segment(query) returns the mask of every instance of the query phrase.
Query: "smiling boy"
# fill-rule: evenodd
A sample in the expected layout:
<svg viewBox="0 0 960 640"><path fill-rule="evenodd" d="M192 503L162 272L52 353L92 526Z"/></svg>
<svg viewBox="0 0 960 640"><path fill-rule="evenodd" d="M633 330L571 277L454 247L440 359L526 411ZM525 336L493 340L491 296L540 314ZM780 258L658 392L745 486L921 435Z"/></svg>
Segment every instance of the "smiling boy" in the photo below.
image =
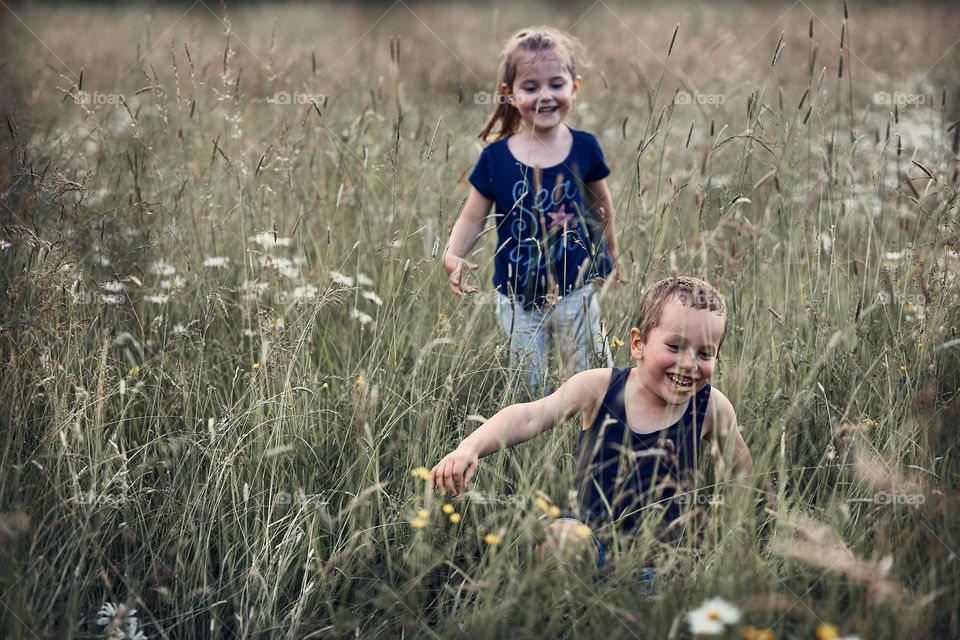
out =
<svg viewBox="0 0 960 640"><path fill-rule="evenodd" d="M709 384L727 328L727 307L718 290L697 278L681 277L661 280L650 287L641 298L636 326L630 331L630 348L635 367L594 369L575 374L553 394L532 402L507 406L461 442L458 448L443 458L432 470L432 484L456 495L465 489L476 471L479 458L530 439L545 430L582 412L584 417L577 449L578 467L575 483L578 505L569 518L559 519L550 526L554 537L561 539L584 522L595 528L611 523L628 531L647 517L656 517L669 524L680 515L679 497L693 488L692 479L698 467L700 441L709 441L719 477L730 465L737 480L744 481L752 474L752 459L737 426L735 412L727 397ZM600 564L605 551L596 537Z"/></svg>

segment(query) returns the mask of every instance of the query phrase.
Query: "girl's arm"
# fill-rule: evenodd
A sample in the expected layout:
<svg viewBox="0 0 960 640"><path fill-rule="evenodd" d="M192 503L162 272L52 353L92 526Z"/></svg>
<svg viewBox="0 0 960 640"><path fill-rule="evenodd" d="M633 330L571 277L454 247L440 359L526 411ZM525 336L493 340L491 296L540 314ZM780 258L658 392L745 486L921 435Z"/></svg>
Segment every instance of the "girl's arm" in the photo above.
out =
<svg viewBox="0 0 960 640"><path fill-rule="evenodd" d="M599 222L603 231L603 238L611 257L614 267L614 272L618 274L619 270L617 262L618 254L617 238L614 221L615 215L611 196L605 179L585 184L586 189L587 205Z"/></svg>
<svg viewBox="0 0 960 640"><path fill-rule="evenodd" d="M464 258L475 245L484 227L492 202L478 192L475 187L471 187L467 200L459 217L453 227L443 257L443 264L449 278L451 289L458 295L477 290L477 287L465 284L462 271L465 265L472 270L478 269L478 265L468 262Z"/></svg>
<svg viewBox="0 0 960 640"><path fill-rule="evenodd" d="M454 496L465 489L476 471L478 459L505 448L527 441L542 432L582 411L589 412L602 399L610 380L610 369L593 369L576 374L552 394L536 401L508 406L496 414L461 442L457 449L446 456L432 469L431 487L445 488Z"/></svg>

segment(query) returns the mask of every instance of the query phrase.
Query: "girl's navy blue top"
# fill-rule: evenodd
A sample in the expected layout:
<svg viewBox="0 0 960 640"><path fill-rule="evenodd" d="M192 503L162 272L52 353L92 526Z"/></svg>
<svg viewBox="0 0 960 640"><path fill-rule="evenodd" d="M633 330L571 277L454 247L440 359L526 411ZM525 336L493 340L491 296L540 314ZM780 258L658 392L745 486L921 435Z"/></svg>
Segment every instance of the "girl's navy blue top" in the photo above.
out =
<svg viewBox="0 0 960 640"><path fill-rule="evenodd" d="M484 148L469 178L470 183L486 198L495 202L495 221L498 237L493 284L501 294L515 297L525 307L541 306L555 285L560 296L611 271L612 265L599 222L584 205L584 185L607 177L610 172L596 137L589 133L570 128L574 142L567 157L559 164L537 170L515 159L508 146L508 137L490 144Z"/></svg>
<svg viewBox="0 0 960 640"><path fill-rule="evenodd" d="M652 433L640 434L633 432L627 423L624 401L625 384L631 368L613 368L610 383L594 422L589 428L581 431L576 451L578 465L574 487L578 490L579 510L575 517L596 527L615 521L619 530L628 530L636 526L642 518L655 517L668 524L681 515L681 504L689 497L698 463L698 451L704 417L711 390L709 383L694 395L684 414L676 423Z"/></svg>

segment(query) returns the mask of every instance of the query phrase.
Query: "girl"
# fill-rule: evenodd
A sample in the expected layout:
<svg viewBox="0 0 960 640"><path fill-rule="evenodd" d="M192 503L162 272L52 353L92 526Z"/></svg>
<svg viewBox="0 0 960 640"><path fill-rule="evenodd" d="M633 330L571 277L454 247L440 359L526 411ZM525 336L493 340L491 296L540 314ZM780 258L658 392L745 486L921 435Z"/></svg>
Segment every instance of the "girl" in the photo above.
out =
<svg viewBox="0 0 960 640"><path fill-rule="evenodd" d="M615 271L617 248L612 202L605 180L610 172L596 137L563 124L581 84L573 54L581 48L575 40L557 30L539 27L521 30L508 40L499 72L495 110L479 137L492 142L484 149L469 178L472 187L463 209L452 230L443 259L452 290L459 296L477 289L465 282L464 267L473 270L478 266L465 260L484 228L491 205L496 204L494 219L498 237L493 274L499 323L510 340L511 352L519 358L519 371L532 390L548 386L545 379L550 341L560 343L566 367L579 371L589 368L591 355L598 355L602 366L610 356L602 339L599 309L592 281Z"/></svg>

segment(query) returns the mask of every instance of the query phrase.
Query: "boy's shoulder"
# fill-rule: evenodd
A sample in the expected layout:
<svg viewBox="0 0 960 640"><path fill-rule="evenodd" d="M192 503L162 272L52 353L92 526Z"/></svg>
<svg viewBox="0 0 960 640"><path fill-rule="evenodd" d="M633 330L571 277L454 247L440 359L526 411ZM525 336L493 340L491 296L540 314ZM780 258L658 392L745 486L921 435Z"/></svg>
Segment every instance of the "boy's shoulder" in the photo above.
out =
<svg viewBox="0 0 960 640"><path fill-rule="evenodd" d="M558 391L563 390L567 393L587 397L591 397L599 395L600 399L604 394L612 379L613 372L613 368L595 368L585 370L577 373L572 376L563 383Z"/></svg>
<svg viewBox="0 0 960 640"><path fill-rule="evenodd" d="M701 439L708 439L713 435L716 426L722 429L736 425L736 412L731 402L719 389L711 385L710 394L707 405Z"/></svg>

